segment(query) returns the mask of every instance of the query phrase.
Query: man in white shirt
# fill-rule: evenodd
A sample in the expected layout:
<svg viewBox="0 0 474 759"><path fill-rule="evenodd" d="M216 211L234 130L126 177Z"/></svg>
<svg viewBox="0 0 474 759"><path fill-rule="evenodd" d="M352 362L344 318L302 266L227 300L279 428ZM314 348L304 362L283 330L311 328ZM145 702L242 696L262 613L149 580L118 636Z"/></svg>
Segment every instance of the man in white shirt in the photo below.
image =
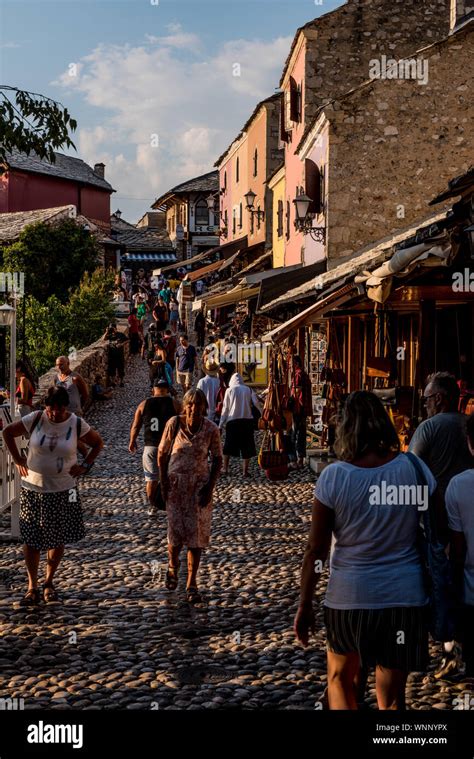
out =
<svg viewBox="0 0 474 759"><path fill-rule="evenodd" d="M240 374L236 372L230 378L229 386L225 393L222 412L219 424L220 429L226 428L226 434L223 452L223 458L224 464L223 473L227 475L230 456L243 459L243 477L249 476L248 472L250 459L256 455L254 436L254 420L252 410L252 406L256 407L261 413L262 407L255 392L245 384Z"/></svg>
<svg viewBox="0 0 474 759"><path fill-rule="evenodd" d="M198 381L197 388L203 391L206 397L208 404L207 418L215 422L216 401L220 386L220 382L218 376L218 365L214 363L207 363L203 366L206 376Z"/></svg>

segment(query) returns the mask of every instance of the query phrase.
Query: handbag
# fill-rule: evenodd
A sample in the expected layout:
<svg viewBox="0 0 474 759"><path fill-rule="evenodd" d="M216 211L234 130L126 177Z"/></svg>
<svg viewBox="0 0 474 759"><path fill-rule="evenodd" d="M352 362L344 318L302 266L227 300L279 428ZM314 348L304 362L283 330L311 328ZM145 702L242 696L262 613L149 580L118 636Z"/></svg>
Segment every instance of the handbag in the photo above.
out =
<svg viewBox="0 0 474 759"><path fill-rule="evenodd" d="M457 603L451 565L445 551L445 546L437 539L434 517L434 507L433 500L430 496L428 509L421 512L421 523L418 534L418 542L424 573L426 589L430 599L429 608L429 632L434 640L442 642L454 640L455 635ZM428 486L421 466L416 456L409 452L406 453L416 472L418 484Z"/></svg>
<svg viewBox="0 0 474 759"><path fill-rule="evenodd" d="M288 457L281 445L277 435L272 435L272 432L266 431L263 437L262 444L258 458L258 466L266 471L269 470L274 470L288 465Z"/></svg>

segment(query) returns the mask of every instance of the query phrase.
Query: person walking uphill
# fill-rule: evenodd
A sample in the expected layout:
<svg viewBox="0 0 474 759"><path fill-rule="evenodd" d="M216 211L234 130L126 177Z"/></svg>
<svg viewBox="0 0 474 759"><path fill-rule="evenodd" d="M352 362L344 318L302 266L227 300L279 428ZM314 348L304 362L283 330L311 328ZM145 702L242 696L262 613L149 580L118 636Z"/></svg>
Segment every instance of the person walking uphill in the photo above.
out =
<svg viewBox="0 0 474 759"><path fill-rule="evenodd" d="M256 452L254 436L254 421L252 411L252 405L262 412L262 406L254 391L245 384L240 374L236 372L231 375L228 388L225 393L219 425L220 429L226 429L224 448L224 464L223 473L228 474L229 461L230 457L243 457L243 477L249 476L248 472L250 459L256 456Z"/></svg>
<svg viewBox="0 0 474 759"><path fill-rule="evenodd" d="M206 417L207 403L203 392L197 389L186 392L183 401L183 415L168 420L158 452L158 460L162 492L167 507L168 525L168 544L169 566L165 584L170 591L176 589L178 583L179 557L183 544L187 546L187 597L190 602L199 602L201 598L197 586L197 576L202 550L208 546L210 537L213 491L222 466L222 449L218 427ZM211 459L209 467L209 454Z"/></svg>
<svg viewBox="0 0 474 759"><path fill-rule="evenodd" d="M327 635L328 696L330 709L357 709L356 682L361 667L376 666L376 695L379 709L404 709L406 680L409 671L424 671L428 662L428 597L425 589L421 556L418 550L418 528L421 505L419 497L417 469L407 455L401 454L398 436L380 400L367 391L355 391L347 397L336 432L335 450L340 460L323 469L316 486L309 539L303 560L300 603L295 620L295 634L304 646L308 646L309 632L314 629L313 594L330 549L332 535L338 537L331 558L331 569L324 604L324 618ZM430 497L436 489L436 481L425 464L420 460ZM383 496L384 486L392 492L417 493L407 502L404 497Z"/></svg>
<svg viewBox="0 0 474 759"><path fill-rule="evenodd" d="M167 421L181 412L181 404L176 400L172 399L169 393L169 383L164 379L155 379L153 386L153 395L140 403L136 410L130 433L129 451L133 454L137 451L137 438L143 425L144 431L144 445L142 461L146 485L146 491L149 502L149 508L148 512L150 516L154 513L156 497L159 484L158 449Z"/></svg>
<svg viewBox="0 0 474 759"><path fill-rule="evenodd" d="M59 600L52 582L64 553L64 545L82 540L85 534L80 497L77 486L77 477L88 473L104 444L99 434L89 426L87 422L68 410L69 397L65 387L49 388L45 411L36 411L7 426L3 432L5 443L11 454L21 476L20 513L20 530L29 582L27 592L20 604L26 606L37 605L42 598L47 603ZM46 574L42 595L38 587L38 573L41 551L47 551L47 563ZM27 459L20 456L15 438L30 435ZM81 465L77 461L78 439L90 450Z"/></svg>
<svg viewBox="0 0 474 759"><path fill-rule="evenodd" d="M89 397L89 392L87 384L79 374L71 370L69 359L64 356L60 356L56 360L57 375L54 384L57 387L63 387L67 391L69 399L68 408L68 412L82 416L83 408Z"/></svg>

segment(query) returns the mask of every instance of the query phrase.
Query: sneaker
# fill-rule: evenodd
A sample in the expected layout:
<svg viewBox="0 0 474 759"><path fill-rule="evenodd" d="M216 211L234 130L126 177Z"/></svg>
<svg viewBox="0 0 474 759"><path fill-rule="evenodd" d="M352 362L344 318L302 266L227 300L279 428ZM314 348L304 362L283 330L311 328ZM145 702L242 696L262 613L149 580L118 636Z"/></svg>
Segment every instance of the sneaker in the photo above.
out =
<svg viewBox="0 0 474 759"><path fill-rule="evenodd" d="M438 680L448 677L455 677L464 673L464 665L461 658L461 653L459 647L455 645L453 651L443 657L440 667L434 674L434 678Z"/></svg>

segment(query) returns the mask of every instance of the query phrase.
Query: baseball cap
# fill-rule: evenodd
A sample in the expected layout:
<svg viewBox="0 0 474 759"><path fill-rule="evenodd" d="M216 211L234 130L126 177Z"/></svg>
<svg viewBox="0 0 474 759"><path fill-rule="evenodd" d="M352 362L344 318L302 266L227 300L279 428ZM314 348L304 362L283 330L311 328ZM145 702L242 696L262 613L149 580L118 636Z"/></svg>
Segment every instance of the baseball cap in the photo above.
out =
<svg viewBox="0 0 474 759"><path fill-rule="evenodd" d="M169 389L169 384L167 380L162 378L158 378L160 379L155 379L153 385L154 387L163 388Z"/></svg>

